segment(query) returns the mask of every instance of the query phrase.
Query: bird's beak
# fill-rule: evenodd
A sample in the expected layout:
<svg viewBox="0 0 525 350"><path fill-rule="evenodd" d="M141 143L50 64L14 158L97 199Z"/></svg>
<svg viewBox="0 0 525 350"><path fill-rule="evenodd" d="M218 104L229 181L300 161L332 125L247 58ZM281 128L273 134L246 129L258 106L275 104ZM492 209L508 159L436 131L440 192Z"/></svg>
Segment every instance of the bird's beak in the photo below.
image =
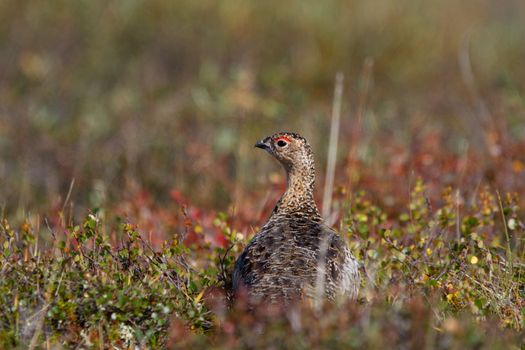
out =
<svg viewBox="0 0 525 350"><path fill-rule="evenodd" d="M255 147L260 148L265 150L269 150L270 148L269 140L267 139L266 139L258 141L255 145Z"/></svg>

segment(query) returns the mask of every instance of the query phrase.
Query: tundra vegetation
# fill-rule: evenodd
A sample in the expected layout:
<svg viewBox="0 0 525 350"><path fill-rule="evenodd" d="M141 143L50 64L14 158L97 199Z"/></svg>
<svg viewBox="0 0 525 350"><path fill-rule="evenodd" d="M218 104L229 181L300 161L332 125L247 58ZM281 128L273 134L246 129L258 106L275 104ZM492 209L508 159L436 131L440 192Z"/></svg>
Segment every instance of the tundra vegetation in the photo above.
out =
<svg viewBox="0 0 525 350"><path fill-rule="evenodd" d="M525 44L524 1L425 2L402 1L239 1L63 1L35 3L6 0L0 5L0 348L293 348L354 348L519 349L525 341ZM268 216L287 181L278 164L252 149L255 142L264 136L283 129L299 132L309 139L316 155L318 180L316 198L331 198L330 210L323 210L360 262L361 284L358 300L341 305L270 307L247 311L242 299L232 304L228 292L235 259ZM335 73L344 72L338 145L332 191L324 196Z"/></svg>

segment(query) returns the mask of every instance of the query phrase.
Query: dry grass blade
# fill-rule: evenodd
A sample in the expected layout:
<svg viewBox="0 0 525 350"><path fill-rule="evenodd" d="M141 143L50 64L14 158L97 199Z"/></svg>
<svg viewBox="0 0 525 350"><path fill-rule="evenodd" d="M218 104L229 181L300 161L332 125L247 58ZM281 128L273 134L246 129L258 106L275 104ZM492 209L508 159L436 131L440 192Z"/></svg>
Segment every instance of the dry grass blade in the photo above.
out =
<svg viewBox="0 0 525 350"><path fill-rule="evenodd" d="M331 211L332 195L334 184L335 170L337 151L338 138L340 126L341 107L342 103L343 86L344 76L340 71L336 76L334 91L334 95L332 111L330 136L329 143L328 158L326 172L326 177L323 196L322 215L328 222L328 224L332 224L329 220Z"/></svg>

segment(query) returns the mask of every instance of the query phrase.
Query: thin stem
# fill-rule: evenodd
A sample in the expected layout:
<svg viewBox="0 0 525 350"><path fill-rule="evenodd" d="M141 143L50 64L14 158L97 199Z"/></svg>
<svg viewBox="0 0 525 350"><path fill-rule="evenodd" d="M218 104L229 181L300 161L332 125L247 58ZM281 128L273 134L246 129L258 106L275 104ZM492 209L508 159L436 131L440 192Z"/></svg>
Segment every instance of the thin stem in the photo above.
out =
<svg viewBox="0 0 525 350"><path fill-rule="evenodd" d="M332 197L334 182L336 160L337 152L338 138L340 126L340 120L342 100L344 75L340 72L337 72L334 90L334 97L332 111L331 125L329 145L327 167L323 198L322 215L328 221L331 211Z"/></svg>

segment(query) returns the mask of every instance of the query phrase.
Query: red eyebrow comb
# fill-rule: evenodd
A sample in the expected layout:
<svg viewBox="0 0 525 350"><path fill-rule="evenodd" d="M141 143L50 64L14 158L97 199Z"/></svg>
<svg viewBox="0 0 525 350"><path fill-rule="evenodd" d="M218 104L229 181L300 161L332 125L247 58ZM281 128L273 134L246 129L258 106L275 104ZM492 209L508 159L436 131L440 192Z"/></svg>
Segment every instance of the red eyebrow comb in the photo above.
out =
<svg viewBox="0 0 525 350"><path fill-rule="evenodd" d="M280 141L278 140L283 140L289 143L290 143L290 139L288 137L284 136L279 136L281 137L277 137L277 138L273 140L276 142Z"/></svg>

